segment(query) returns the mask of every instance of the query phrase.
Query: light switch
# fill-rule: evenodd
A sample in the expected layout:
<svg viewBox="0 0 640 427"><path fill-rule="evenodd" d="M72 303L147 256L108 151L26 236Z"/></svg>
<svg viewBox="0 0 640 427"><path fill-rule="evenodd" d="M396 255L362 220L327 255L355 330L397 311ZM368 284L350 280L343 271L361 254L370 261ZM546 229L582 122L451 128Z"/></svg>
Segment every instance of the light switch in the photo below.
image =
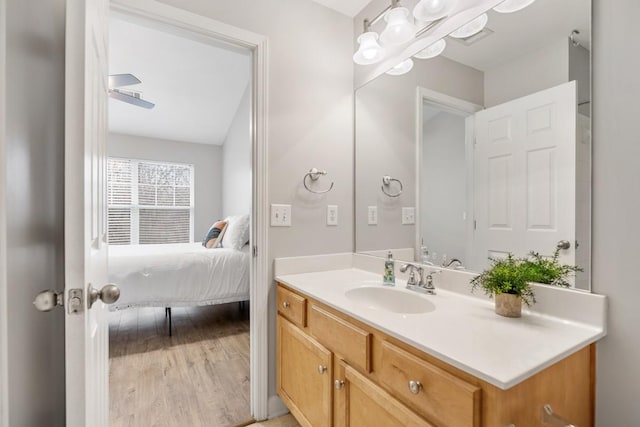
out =
<svg viewBox="0 0 640 427"><path fill-rule="evenodd" d="M271 204L271 226L284 227L291 227L291 205L285 204Z"/></svg>
<svg viewBox="0 0 640 427"><path fill-rule="evenodd" d="M338 225L338 206L336 205L328 205L327 208L327 225L331 226L335 226Z"/></svg>
<svg viewBox="0 0 640 427"><path fill-rule="evenodd" d="M368 206L368 225L377 225L378 223L378 210L377 206Z"/></svg>
<svg viewBox="0 0 640 427"><path fill-rule="evenodd" d="M402 224L404 225L408 225L415 224L415 208L413 207L403 207L402 210Z"/></svg>

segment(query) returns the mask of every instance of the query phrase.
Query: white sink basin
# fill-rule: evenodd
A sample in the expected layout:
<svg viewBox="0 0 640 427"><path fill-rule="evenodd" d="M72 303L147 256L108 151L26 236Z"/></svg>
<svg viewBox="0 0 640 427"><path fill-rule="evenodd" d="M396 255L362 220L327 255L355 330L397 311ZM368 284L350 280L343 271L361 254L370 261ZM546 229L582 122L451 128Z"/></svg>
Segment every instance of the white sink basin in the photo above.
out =
<svg viewBox="0 0 640 427"><path fill-rule="evenodd" d="M345 292L345 296L353 302L368 308L372 309L404 314L419 314L431 312L436 308L434 304L418 294L414 294L389 287L375 286L365 286L351 289Z"/></svg>

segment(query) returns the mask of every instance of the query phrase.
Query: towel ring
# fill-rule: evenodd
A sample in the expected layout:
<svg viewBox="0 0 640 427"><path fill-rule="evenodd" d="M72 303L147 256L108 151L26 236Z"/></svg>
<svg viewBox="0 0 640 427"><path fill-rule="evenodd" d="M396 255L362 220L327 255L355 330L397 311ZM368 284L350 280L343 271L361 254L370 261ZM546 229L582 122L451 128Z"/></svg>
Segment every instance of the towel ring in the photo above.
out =
<svg viewBox="0 0 640 427"><path fill-rule="evenodd" d="M382 192L386 195L390 197L398 197L402 194L403 190L403 185L401 181L388 175L384 176L383 175L382 181L383 185L381 187ZM399 183L400 189L397 193L393 194L389 193L385 190L385 186L389 187L392 181Z"/></svg>
<svg viewBox="0 0 640 427"><path fill-rule="evenodd" d="M314 168L310 169L308 173L304 176L303 181L304 186L309 192L317 194L321 194L328 193L334 187L334 182L332 182L329 188L323 191L319 191L313 190L307 185L307 178L309 178L313 181L317 181L321 175L322 176L327 175L327 172L324 170L321 171L314 167Z"/></svg>

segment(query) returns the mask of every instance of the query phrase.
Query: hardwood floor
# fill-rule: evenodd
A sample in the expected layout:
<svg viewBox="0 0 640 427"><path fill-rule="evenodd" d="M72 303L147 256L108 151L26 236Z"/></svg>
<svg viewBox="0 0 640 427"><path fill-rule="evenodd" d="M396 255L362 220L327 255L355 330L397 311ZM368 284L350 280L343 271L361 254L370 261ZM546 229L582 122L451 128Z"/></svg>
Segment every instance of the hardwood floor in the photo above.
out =
<svg viewBox="0 0 640 427"><path fill-rule="evenodd" d="M168 321L165 317L164 308L151 308L129 309L111 313L110 324L110 417L112 426L138 426L142 427L161 426L214 426L225 427L250 423L249 338L249 316L248 305L241 313L237 303L204 307L173 308L173 337L168 337Z"/></svg>

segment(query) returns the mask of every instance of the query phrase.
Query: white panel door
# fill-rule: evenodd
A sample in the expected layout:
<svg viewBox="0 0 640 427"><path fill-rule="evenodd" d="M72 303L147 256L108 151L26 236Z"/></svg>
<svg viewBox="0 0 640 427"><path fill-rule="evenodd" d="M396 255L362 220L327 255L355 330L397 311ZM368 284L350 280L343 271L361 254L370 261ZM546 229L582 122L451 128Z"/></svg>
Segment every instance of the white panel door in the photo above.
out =
<svg viewBox="0 0 640 427"><path fill-rule="evenodd" d="M487 265L487 257L502 257L509 253L523 257L531 250L550 256L561 239L571 242L571 247L560 252L562 262L573 265L575 261L575 190L576 168L576 82L569 82L559 86L517 99L476 113L476 141L474 153L475 178L474 182L475 204L475 222L473 268L478 269Z"/></svg>
<svg viewBox="0 0 640 427"><path fill-rule="evenodd" d="M90 308L89 291L92 287L100 290L107 282L106 204L105 200L108 79L108 19L109 5L107 0L68 0L67 5L66 26L65 185L65 253L66 403L67 427L108 427L108 312L105 304L99 299ZM77 313L73 313L73 301L74 290L81 290L83 299Z"/></svg>

